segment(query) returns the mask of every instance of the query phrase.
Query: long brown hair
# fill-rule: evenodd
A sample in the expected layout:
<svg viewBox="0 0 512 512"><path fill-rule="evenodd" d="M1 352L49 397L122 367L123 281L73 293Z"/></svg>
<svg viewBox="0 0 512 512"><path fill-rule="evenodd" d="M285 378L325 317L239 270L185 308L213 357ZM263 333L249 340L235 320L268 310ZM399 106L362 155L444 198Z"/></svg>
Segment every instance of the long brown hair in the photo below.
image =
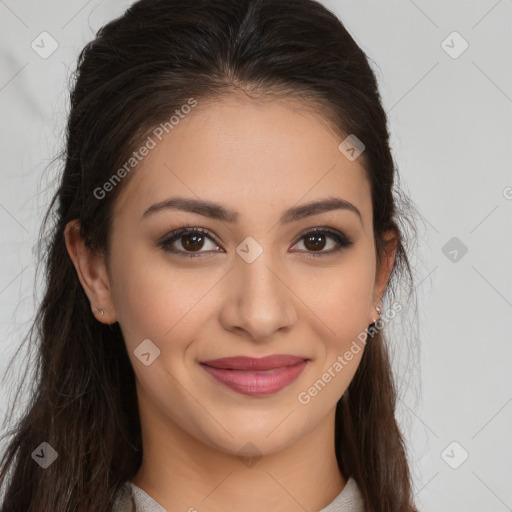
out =
<svg viewBox="0 0 512 512"><path fill-rule="evenodd" d="M336 16L315 0L142 0L133 4L123 16L106 24L80 54L71 90L63 170L58 187L43 222L43 227L53 221L46 238L44 295L27 339L36 342L35 374L29 402L15 427L0 466L1 512L105 512L111 509L114 496L122 483L135 475L141 463L142 443L134 374L118 324L106 325L96 321L65 246L64 233L67 222L79 218L82 236L89 247L107 253L114 201L128 177L102 198L93 192L104 185L158 125L192 97L199 101L237 91L280 99L295 97L316 106L341 134L355 134L366 146L362 159L371 187L375 244L378 262L384 253L384 233L391 229L398 235L396 258L388 289L400 280L412 286L412 276L395 188L397 171L388 142L387 119L367 57ZM341 473L354 478L361 490L368 512L414 512L409 469L403 438L395 418L396 391L383 332L379 329L368 342L355 377L337 405L335 447ZM46 442L59 454L57 460L44 469L35 462L33 452Z"/></svg>

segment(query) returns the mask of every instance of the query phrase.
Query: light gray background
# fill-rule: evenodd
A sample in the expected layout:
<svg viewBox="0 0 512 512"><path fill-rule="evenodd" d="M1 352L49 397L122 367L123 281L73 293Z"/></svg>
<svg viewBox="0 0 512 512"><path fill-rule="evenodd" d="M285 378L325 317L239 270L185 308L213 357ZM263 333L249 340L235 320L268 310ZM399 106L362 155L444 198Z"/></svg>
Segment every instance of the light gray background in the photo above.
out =
<svg viewBox="0 0 512 512"><path fill-rule="evenodd" d="M419 336L421 356L417 367L409 365L411 376L397 363L398 376L403 385L398 411L409 449L417 502L422 511L451 512L512 511L512 386L511 382L512 244L512 0L458 1L358 1L326 0L322 2L336 12L371 60L378 77L384 105L389 115L393 149L402 179L402 188L411 195L423 218L417 255L413 257L417 279ZM131 1L0 0L0 107L1 111L0 266L0 372L4 372L10 357L28 327L37 299L34 295L35 263L33 248L58 168L44 169L62 147L65 118L68 107L68 80L79 52L101 24L121 14ZM44 30L59 43L56 52L44 59L30 47ZM464 53L453 59L464 42L449 34L455 31L470 45ZM0 390L0 416L6 408L8 389ZM455 236L459 245L442 249ZM456 470L452 466L460 464L466 451L469 456ZM461 244L468 248L462 256Z"/></svg>

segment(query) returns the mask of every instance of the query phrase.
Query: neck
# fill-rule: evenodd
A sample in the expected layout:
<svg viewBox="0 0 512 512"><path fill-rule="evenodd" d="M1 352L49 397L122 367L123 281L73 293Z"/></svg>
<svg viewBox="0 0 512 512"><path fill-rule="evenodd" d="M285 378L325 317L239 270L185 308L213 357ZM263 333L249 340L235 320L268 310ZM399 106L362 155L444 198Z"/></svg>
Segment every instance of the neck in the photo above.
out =
<svg viewBox="0 0 512 512"><path fill-rule="evenodd" d="M224 452L204 443L189 434L167 418L158 421L142 422L143 450L143 460L140 468L132 481L167 510L222 512L226 510L243 510L247 512L260 512L267 509L276 512L303 512L307 510L320 510L329 504L344 488L346 480L339 470L334 451L334 409L316 428L297 442L272 453L258 454L255 446L251 457ZM247 444L245 449L248 454L252 446Z"/></svg>

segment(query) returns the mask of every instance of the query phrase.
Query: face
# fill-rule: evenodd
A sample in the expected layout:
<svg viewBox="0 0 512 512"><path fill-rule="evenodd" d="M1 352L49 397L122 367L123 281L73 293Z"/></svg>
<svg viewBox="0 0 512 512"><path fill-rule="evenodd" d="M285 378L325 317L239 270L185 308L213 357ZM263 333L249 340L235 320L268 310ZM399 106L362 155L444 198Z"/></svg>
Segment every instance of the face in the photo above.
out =
<svg viewBox="0 0 512 512"><path fill-rule="evenodd" d="M377 272L373 233L370 189L360 158L350 161L337 149L342 139L332 131L320 115L283 103L231 97L199 105L153 148L134 171L116 201L108 264L108 284L88 289L94 305L100 303L106 312L100 321L119 322L135 372L141 417L179 430L213 448L235 454L249 441L262 453L272 453L295 442L313 430L332 411L354 375L365 347L359 336L378 315L376 311L389 272ZM244 359L207 364L203 362L243 356L257 359L275 355L294 356L267 362L268 366L253 366ZM301 208L330 199L332 208ZM186 208L185 202L165 203L174 198L204 203ZM350 360L343 356L349 351L353 354ZM323 384L309 391L321 379ZM359 352L351 349L357 341Z"/></svg>

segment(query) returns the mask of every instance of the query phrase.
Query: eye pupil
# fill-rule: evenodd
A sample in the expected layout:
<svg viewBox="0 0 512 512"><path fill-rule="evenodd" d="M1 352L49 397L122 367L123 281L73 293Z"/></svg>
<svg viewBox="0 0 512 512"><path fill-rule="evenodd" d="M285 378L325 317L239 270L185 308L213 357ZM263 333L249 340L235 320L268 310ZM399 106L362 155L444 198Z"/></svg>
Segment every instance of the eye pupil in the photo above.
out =
<svg viewBox="0 0 512 512"><path fill-rule="evenodd" d="M325 235L321 234L311 234L305 238L305 246L309 249L316 250L320 250L324 248L325 246ZM313 247L308 247L309 242L313 240Z"/></svg>
<svg viewBox="0 0 512 512"><path fill-rule="evenodd" d="M201 249L204 243L204 236L201 234L194 233L190 234L186 234L181 237L183 247L188 250L196 250ZM195 240L190 243L186 241L191 239Z"/></svg>

